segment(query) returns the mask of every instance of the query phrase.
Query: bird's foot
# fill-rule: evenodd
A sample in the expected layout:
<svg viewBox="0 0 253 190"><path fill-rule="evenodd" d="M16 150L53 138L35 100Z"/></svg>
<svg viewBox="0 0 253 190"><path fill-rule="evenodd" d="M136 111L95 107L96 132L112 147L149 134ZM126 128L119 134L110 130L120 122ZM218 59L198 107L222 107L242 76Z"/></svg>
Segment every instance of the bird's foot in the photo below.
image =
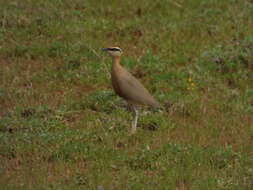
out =
<svg viewBox="0 0 253 190"><path fill-rule="evenodd" d="M132 128L129 134L130 136L136 134L136 130L137 132L136 128Z"/></svg>

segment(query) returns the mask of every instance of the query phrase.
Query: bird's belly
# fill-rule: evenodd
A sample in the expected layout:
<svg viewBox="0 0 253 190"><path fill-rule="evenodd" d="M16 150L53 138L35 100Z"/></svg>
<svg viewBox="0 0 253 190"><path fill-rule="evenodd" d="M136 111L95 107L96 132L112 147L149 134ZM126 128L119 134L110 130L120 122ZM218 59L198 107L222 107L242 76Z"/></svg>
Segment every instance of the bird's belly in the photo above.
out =
<svg viewBox="0 0 253 190"><path fill-rule="evenodd" d="M112 75L112 85L114 90L116 94L123 98L125 98L123 93L122 92L119 82L120 81L117 81Z"/></svg>

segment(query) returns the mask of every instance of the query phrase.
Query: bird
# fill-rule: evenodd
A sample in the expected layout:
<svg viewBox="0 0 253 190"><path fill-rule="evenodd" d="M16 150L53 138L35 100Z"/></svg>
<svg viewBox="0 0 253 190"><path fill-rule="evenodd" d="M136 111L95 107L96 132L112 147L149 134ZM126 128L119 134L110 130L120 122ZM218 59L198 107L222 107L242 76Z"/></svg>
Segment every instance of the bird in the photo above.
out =
<svg viewBox="0 0 253 190"><path fill-rule="evenodd" d="M147 105L151 106L155 108L159 108L160 107L160 103L152 97L152 96L146 88L130 73L120 64L121 58L123 51L118 47L109 47L107 48L103 48L102 50L108 53L112 58L111 79L113 88L116 94L127 101L132 112L132 121L130 134L135 134L137 129L138 113L138 107L141 105Z"/></svg>

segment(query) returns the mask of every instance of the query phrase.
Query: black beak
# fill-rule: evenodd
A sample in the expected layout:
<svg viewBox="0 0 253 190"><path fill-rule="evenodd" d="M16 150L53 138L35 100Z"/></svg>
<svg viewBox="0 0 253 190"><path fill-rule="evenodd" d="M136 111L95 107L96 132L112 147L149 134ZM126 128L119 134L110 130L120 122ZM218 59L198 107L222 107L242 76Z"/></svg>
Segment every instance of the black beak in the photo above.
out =
<svg viewBox="0 0 253 190"><path fill-rule="evenodd" d="M109 49L107 48L103 48L102 51L107 51Z"/></svg>

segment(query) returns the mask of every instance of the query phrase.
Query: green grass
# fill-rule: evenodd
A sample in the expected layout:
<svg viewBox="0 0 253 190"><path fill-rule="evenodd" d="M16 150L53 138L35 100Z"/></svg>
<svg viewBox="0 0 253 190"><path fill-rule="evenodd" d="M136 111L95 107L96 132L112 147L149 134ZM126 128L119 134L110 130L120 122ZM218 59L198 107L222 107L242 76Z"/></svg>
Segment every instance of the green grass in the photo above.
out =
<svg viewBox="0 0 253 190"><path fill-rule="evenodd" d="M95 1L39 0L7 1L1 0L0 5L0 189L121 189L144 189L193 190L197 189L224 190L253 190L253 151L252 146L253 136L253 3L249 0L204 0L121 1ZM110 58L103 55L100 49L112 45L120 46L124 52L122 64L141 81L164 107L163 111L142 109L139 120L137 134L129 137L131 115L127 110L125 102L116 96L112 90L110 79Z"/></svg>

